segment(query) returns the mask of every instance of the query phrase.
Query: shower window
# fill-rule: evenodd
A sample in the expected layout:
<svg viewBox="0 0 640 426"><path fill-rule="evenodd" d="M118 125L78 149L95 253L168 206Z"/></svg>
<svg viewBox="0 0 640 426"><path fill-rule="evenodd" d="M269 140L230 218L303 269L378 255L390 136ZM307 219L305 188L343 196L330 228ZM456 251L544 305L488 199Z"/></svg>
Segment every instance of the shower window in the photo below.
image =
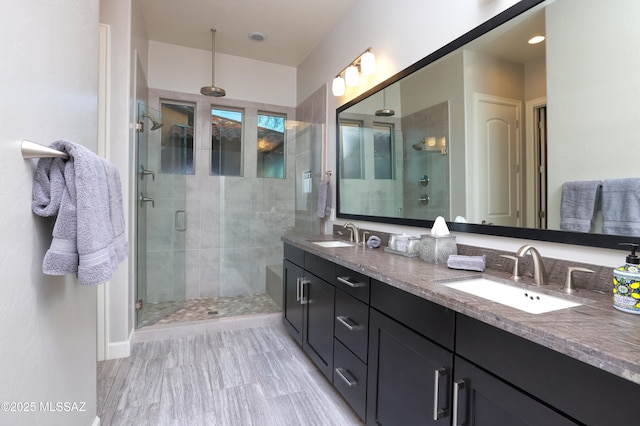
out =
<svg viewBox="0 0 640 426"><path fill-rule="evenodd" d="M363 179L364 175L363 156L363 122L354 120L340 120L340 146L341 150L340 173L341 178L346 179Z"/></svg>
<svg viewBox="0 0 640 426"><path fill-rule="evenodd" d="M243 131L244 112L242 110L228 109L212 108L211 113L211 167L210 174L217 176L242 176L242 153Z"/></svg>
<svg viewBox="0 0 640 426"><path fill-rule="evenodd" d="M374 175L375 179L393 179L393 150L394 142L393 138L394 132L394 125L389 123L373 123L373 130L374 154Z"/></svg>
<svg viewBox="0 0 640 426"><path fill-rule="evenodd" d="M161 129L161 136L160 169L162 173L175 174L194 174L194 124L195 106L191 104L183 104L175 102L171 102L161 101L161 108L162 121L164 125Z"/></svg>
<svg viewBox="0 0 640 426"><path fill-rule="evenodd" d="M257 127L257 177L262 178L284 178L285 138L285 124L286 116L272 113L258 113Z"/></svg>

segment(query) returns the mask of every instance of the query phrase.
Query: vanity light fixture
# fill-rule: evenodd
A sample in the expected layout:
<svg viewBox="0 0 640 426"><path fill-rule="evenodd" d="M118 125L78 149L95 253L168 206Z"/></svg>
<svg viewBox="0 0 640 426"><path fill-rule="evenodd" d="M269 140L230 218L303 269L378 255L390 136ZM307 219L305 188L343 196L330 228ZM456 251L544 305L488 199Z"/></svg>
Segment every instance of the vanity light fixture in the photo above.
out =
<svg viewBox="0 0 640 426"><path fill-rule="evenodd" d="M545 40L545 36L541 35L537 35L528 40L528 44L529 44L533 45L538 44Z"/></svg>
<svg viewBox="0 0 640 426"><path fill-rule="evenodd" d="M371 48L368 48L354 60L337 74L332 83L332 92L334 96L344 96L346 86L353 87L358 85L360 72L364 75L371 75L375 72L376 64L375 55L371 52Z"/></svg>

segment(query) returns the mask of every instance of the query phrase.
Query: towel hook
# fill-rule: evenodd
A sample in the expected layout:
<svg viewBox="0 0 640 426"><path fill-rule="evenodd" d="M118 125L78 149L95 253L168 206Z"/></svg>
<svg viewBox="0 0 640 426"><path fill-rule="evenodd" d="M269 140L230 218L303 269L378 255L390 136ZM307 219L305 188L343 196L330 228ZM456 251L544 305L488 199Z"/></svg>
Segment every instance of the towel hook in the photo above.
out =
<svg viewBox="0 0 640 426"><path fill-rule="evenodd" d="M21 149L22 155L24 159L39 158L60 158L67 159L69 158L68 154L37 143L26 140L22 140Z"/></svg>

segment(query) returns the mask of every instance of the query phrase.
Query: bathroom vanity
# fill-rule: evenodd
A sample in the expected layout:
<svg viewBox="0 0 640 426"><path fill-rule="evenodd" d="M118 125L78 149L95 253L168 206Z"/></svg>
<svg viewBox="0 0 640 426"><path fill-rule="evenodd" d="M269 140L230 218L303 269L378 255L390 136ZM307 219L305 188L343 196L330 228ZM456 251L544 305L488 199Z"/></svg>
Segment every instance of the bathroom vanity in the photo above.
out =
<svg viewBox="0 0 640 426"><path fill-rule="evenodd" d="M539 314L530 314L446 287L443 281L477 274L357 246L343 247L322 247L306 236L286 235L284 240L284 295L283 324L303 349L359 416L369 425L413 424L454 425L462 424L627 425L638 423L633 404L640 395L640 318L613 310L610 296L581 291L581 306Z"/></svg>

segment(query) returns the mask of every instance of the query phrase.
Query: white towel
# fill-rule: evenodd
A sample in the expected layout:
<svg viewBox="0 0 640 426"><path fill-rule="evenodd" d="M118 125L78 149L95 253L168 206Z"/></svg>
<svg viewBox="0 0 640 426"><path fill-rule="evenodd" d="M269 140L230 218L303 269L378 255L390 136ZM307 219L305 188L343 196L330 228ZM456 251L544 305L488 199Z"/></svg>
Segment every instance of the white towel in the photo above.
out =
<svg viewBox="0 0 640 426"><path fill-rule="evenodd" d="M447 266L452 269L469 270L473 271L484 272L486 265L486 258L484 255L478 256L454 255L449 255L447 262Z"/></svg>
<svg viewBox="0 0 640 426"><path fill-rule="evenodd" d="M593 226L597 211L600 207L600 198L602 181L597 180L591 180L587 181L575 181L565 182L562 186L560 229L569 231L586 232L590 232Z"/></svg>
<svg viewBox="0 0 640 426"><path fill-rule="evenodd" d="M640 178L626 178L624 179L608 179L604 181L603 186L602 201L603 223L603 233L608 234L628 236L640 236Z"/></svg>
<svg viewBox="0 0 640 426"><path fill-rule="evenodd" d="M318 191L318 197L317 216L321 218L330 216L331 212L331 208L332 198L330 180L325 180L320 183Z"/></svg>
<svg viewBox="0 0 640 426"><path fill-rule="evenodd" d="M85 147L66 141L55 141L50 146L69 155L69 161L58 158L40 158L34 176L32 210L36 214L44 217L57 216L53 231L53 241L43 260L43 273L50 275L61 275L77 273L80 285L96 285L108 281L119 263L127 256L128 248L124 233L124 214L122 204L122 190L118 172L112 164L96 155Z"/></svg>

